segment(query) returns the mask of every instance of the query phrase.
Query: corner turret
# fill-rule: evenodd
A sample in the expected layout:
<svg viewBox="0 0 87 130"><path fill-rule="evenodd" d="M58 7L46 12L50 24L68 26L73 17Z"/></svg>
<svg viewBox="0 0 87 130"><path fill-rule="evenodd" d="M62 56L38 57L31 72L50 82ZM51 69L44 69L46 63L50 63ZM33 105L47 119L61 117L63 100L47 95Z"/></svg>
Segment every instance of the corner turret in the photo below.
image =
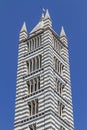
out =
<svg viewBox="0 0 87 130"><path fill-rule="evenodd" d="M44 20L44 27L47 28L47 27L51 28L52 27L52 23L50 15L48 10L47 8Z"/></svg>
<svg viewBox="0 0 87 130"><path fill-rule="evenodd" d="M19 35L19 41L25 40L28 36L27 28L26 27L26 23L24 22Z"/></svg>
<svg viewBox="0 0 87 130"><path fill-rule="evenodd" d="M64 32L64 27L62 26L60 34L60 39L65 45L66 46L68 47L67 37L65 31Z"/></svg>

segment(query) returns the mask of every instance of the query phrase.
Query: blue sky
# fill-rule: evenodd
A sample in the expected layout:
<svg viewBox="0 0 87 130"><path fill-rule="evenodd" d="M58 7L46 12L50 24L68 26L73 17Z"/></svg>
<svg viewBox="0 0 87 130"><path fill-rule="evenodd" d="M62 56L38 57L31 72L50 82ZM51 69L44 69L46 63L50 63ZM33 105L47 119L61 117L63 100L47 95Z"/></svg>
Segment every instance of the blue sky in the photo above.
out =
<svg viewBox="0 0 87 130"><path fill-rule="evenodd" d="M54 31L55 30L59 35L62 24L63 25L68 38L69 44L70 63L71 75L72 90L73 100L74 116L75 130L87 130L87 77L87 26L87 1L85 0L32 0L14 0L16 1L8 0L0 0L0 130L13 130L14 115L15 105L16 80L17 61L18 49L18 42L19 32L24 21L25 21L28 29L28 32L30 32L32 28L36 25L39 20L41 16L43 6L46 10L48 8L52 19Z"/></svg>

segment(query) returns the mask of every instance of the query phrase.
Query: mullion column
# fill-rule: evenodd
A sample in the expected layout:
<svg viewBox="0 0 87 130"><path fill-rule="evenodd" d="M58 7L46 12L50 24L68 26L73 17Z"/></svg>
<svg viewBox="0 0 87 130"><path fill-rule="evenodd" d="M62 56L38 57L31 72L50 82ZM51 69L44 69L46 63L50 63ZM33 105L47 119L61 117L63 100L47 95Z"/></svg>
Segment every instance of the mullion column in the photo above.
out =
<svg viewBox="0 0 87 130"><path fill-rule="evenodd" d="M60 101L58 101L58 111L60 117Z"/></svg>
<svg viewBox="0 0 87 130"><path fill-rule="evenodd" d="M64 83L62 86L62 97L63 95L64 87Z"/></svg>
<svg viewBox="0 0 87 130"><path fill-rule="evenodd" d="M61 77L62 75L62 62L61 64Z"/></svg>
<svg viewBox="0 0 87 130"><path fill-rule="evenodd" d="M38 113L38 100L37 99L35 100L36 104L36 113Z"/></svg>
<svg viewBox="0 0 87 130"><path fill-rule="evenodd" d="M59 95L60 93L60 84L61 84L59 80Z"/></svg>
<svg viewBox="0 0 87 130"><path fill-rule="evenodd" d="M57 84L57 91L59 94L59 87L60 83L58 79Z"/></svg>
<svg viewBox="0 0 87 130"><path fill-rule="evenodd" d="M35 37L33 40L34 40L34 50L35 48L35 43L36 45L35 41Z"/></svg>
<svg viewBox="0 0 87 130"><path fill-rule="evenodd" d="M59 63L59 75L60 73L60 61Z"/></svg>
<svg viewBox="0 0 87 130"><path fill-rule="evenodd" d="M27 82L28 94L30 94L30 84L28 80Z"/></svg>
<svg viewBox="0 0 87 130"><path fill-rule="evenodd" d="M37 48L39 45L39 36L37 37L38 41Z"/></svg>
<svg viewBox="0 0 87 130"><path fill-rule="evenodd" d="M35 115L36 113L37 105L36 100L34 100L35 104Z"/></svg>
<svg viewBox="0 0 87 130"><path fill-rule="evenodd" d="M33 114L33 102L31 100L31 117Z"/></svg>
<svg viewBox="0 0 87 130"><path fill-rule="evenodd" d="M56 48L55 39L54 37L54 48Z"/></svg>
<svg viewBox="0 0 87 130"><path fill-rule="evenodd" d="M60 101L60 117L62 114L62 105Z"/></svg>
<svg viewBox="0 0 87 130"><path fill-rule="evenodd" d="M60 44L59 42L59 54L60 52L60 48L61 50Z"/></svg>
<svg viewBox="0 0 87 130"><path fill-rule="evenodd" d="M38 64L38 68L40 68L40 54L38 57L38 61L39 63Z"/></svg>
<svg viewBox="0 0 87 130"><path fill-rule="evenodd" d="M30 95L31 93L31 80L29 81L30 85Z"/></svg>
<svg viewBox="0 0 87 130"><path fill-rule="evenodd" d="M34 127L34 125L32 126L33 130L35 130Z"/></svg>
<svg viewBox="0 0 87 130"><path fill-rule="evenodd" d="M40 35L38 38L39 38L38 42L39 40L38 46L39 48L40 44Z"/></svg>
<svg viewBox="0 0 87 130"><path fill-rule="evenodd" d="M63 84L61 84L61 96L63 93Z"/></svg>
<svg viewBox="0 0 87 130"><path fill-rule="evenodd" d="M63 112L64 106L61 102L61 116L63 116Z"/></svg>
<svg viewBox="0 0 87 130"><path fill-rule="evenodd" d="M37 87L37 91L38 89L38 76L37 79L37 86L36 84Z"/></svg>
<svg viewBox="0 0 87 130"><path fill-rule="evenodd" d="M63 77L63 63L61 66L61 74Z"/></svg>
<svg viewBox="0 0 87 130"><path fill-rule="evenodd" d="M36 36L36 49L38 45L38 38Z"/></svg>
<svg viewBox="0 0 87 130"><path fill-rule="evenodd" d="M32 73L33 71L33 58L32 60Z"/></svg>
<svg viewBox="0 0 87 130"><path fill-rule="evenodd" d="M59 51L59 41L58 43L58 53Z"/></svg>
<svg viewBox="0 0 87 130"><path fill-rule="evenodd" d="M31 103L29 103L29 116L31 116Z"/></svg>
<svg viewBox="0 0 87 130"><path fill-rule="evenodd" d="M57 42L57 53L58 51L58 40Z"/></svg>
<svg viewBox="0 0 87 130"><path fill-rule="evenodd" d="M27 68L26 69L27 74L29 74L29 61L27 61L26 64Z"/></svg>
<svg viewBox="0 0 87 130"><path fill-rule="evenodd" d="M29 68L27 69L29 69L28 74L30 74L30 59L28 63L29 64Z"/></svg>
<svg viewBox="0 0 87 130"><path fill-rule="evenodd" d="M32 130L35 130L35 126L34 129Z"/></svg>
<svg viewBox="0 0 87 130"><path fill-rule="evenodd" d="M41 36L39 36L39 47L41 43Z"/></svg>
<svg viewBox="0 0 87 130"><path fill-rule="evenodd" d="M55 48L57 51L57 41L55 41L56 45L56 48Z"/></svg>
<svg viewBox="0 0 87 130"><path fill-rule="evenodd" d="M34 50L34 39L32 39L32 50Z"/></svg>
<svg viewBox="0 0 87 130"><path fill-rule="evenodd" d="M56 58L54 56L54 67L56 71Z"/></svg>
<svg viewBox="0 0 87 130"><path fill-rule="evenodd" d="M29 53L30 51L30 40L29 42Z"/></svg>
<svg viewBox="0 0 87 130"><path fill-rule="evenodd" d="M33 92L35 92L35 79L33 79Z"/></svg>
<svg viewBox="0 0 87 130"><path fill-rule="evenodd" d="M56 60L56 72L57 70L57 58Z"/></svg>
<svg viewBox="0 0 87 130"><path fill-rule="evenodd" d="M35 57L35 70L37 70L37 57Z"/></svg>
<svg viewBox="0 0 87 130"><path fill-rule="evenodd" d="M59 72L59 60L58 62L58 74Z"/></svg>
<svg viewBox="0 0 87 130"><path fill-rule="evenodd" d="M60 63L60 76L61 74L61 61Z"/></svg>
<svg viewBox="0 0 87 130"><path fill-rule="evenodd" d="M62 92L62 83L60 83L60 96Z"/></svg>
<svg viewBox="0 0 87 130"><path fill-rule="evenodd" d="M58 71L58 59L57 61L57 73Z"/></svg>
<svg viewBox="0 0 87 130"><path fill-rule="evenodd" d="M29 42L30 49L29 49L31 52L31 39Z"/></svg>
<svg viewBox="0 0 87 130"><path fill-rule="evenodd" d="M33 48L32 44L33 42L31 39L31 52Z"/></svg>

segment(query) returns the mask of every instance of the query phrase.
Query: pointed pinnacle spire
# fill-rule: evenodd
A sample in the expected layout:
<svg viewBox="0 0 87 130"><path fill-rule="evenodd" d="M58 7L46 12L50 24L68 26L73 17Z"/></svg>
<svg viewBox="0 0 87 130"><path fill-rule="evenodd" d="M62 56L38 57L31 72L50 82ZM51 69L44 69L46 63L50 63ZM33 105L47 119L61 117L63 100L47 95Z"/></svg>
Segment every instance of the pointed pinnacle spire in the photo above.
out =
<svg viewBox="0 0 87 130"><path fill-rule="evenodd" d="M25 40L28 36L27 28L26 27L26 23L24 22L19 35L19 41Z"/></svg>
<svg viewBox="0 0 87 130"><path fill-rule="evenodd" d="M44 13L42 11L42 18L44 18Z"/></svg>
<svg viewBox="0 0 87 130"><path fill-rule="evenodd" d="M24 32L23 31L27 32L26 23L24 22L20 32Z"/></svg>
<svg viewBox="0 0 87 130"><path fill-rule="evenodd" d="M60 34L60 36L66 36L64 29L64 27L62 26Z"/></svg>
<svg viewBox="0 0 87 130"><path fill-rule="evenodd" d="M50 16L48 9L46 10L45 19L47 18L51 19Z"/></svg>
<svg viewBox="0 0 87 130"><path fill-rule="evenodd" d="M42 11L42 15L40 20L41 22L44 18L44 13Z"/></svg>

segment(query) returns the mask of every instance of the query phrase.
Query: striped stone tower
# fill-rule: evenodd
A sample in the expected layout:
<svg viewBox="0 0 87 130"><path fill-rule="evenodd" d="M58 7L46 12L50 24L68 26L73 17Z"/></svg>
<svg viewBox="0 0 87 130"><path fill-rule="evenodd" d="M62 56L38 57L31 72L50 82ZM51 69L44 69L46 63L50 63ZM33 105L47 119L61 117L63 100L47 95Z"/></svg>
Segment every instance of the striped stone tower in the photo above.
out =
<svg viewBox="0 0 87 130"><path fill-rule="evenodd" d="M74 130L73 116L72 103L71 87L70 78L69 55L68 54L68 44L66 35L64 31L64 28L62 27L60 35L57 34L52 28L52 23L48 10L46 10L46 14L42 13L42 16L38 24L34 27L32 31L28 34L26 27L26 24L24 23L20 32L19 39L18 60L17 74L16 93L15 113L14 126L14 130Z"/></svg>

